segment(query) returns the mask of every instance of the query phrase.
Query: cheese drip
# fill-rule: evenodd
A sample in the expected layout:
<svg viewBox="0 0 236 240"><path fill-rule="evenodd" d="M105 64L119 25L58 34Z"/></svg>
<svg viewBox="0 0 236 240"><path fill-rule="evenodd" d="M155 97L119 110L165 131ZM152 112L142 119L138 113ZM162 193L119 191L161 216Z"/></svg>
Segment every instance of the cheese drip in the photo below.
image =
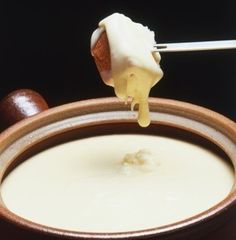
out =
<svg viewBox="0 0 236 240"><path fill-rule="evenodd" d="M126 101L130 96L132 100L131 108L133 110L136 104L138 105L138 123L143 127L150 125L150 120L148 102L148 98L150 90L162 77L163 73L159 65L160 60L161 58L159 52L153 52L153 46L155 45L154 32L151 31L146 27L141 24L133 22L131 19L122 14L114 13L101 21L99 24L99 28L94 33L91 40L91 47L93 46L101 33L105 30L107 35L110 49L111 65L111 70L110 74L101 74L104 82L109 85L114 87L115 93L117 97Z"/></svg>

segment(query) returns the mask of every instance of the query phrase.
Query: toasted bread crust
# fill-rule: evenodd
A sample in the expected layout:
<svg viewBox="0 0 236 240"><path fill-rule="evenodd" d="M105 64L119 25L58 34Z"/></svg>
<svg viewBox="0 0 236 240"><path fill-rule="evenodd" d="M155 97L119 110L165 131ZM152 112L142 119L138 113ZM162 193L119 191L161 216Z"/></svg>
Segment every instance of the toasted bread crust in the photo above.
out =
<svg viewBox="0 0 236 240"><path fill-rule="evenodd" d="M91 51L95 61L97 68L100 73L106 71L111 71L111 64L110 49L108 40L107 36L106 31L103 31L100 36L96 43Z"/></svg>

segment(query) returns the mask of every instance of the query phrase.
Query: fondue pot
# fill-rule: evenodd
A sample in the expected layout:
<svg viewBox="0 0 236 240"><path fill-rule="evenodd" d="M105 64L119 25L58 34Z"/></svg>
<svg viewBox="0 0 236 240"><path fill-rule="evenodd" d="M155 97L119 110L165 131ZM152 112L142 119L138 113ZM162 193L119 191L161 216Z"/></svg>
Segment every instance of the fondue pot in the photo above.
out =
<svg viewBox="0 0 236 240"><path fill-rule="evenodd" d="M188 103L167 99L150 98L149 101L151 121L151 125L145 129L137 125L136 113L131 111L129 105L116 98L101 98L81 101L67 104L47 110L47 105L40 95L30 90L17 90L2 100L0 108L2 125L9 127L0 134L0 175L1 183L18 166L30 157L50 147L77 139L83 139L88 137L115 134L140 134L160 136L165 136L175 139L181 139L207 148L226 159L231 164L234 171L236 166L236 123L221 115L210 110ZM235 184L236 178L234 173L234 181L231 191L224 199L205 211L183 220L163 226L132 231L116 232L91 232L66 230L37 223L19 216L8 209L1 195L0 200L0 235L2 239L76 239L156 239L160 240L181 239L193 239L198 238L218 227L232 217L236 210L236 191Z"/></svg>

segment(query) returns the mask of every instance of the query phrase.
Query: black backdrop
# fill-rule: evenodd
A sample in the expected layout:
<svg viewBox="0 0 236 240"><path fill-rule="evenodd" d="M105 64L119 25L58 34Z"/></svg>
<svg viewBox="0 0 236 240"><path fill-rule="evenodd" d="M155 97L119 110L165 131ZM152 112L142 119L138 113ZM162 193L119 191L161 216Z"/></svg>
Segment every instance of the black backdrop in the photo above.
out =
<svg viewBox="0 0 236 240"><path fill-rule="evenodd" d="M132 1L83 1L46 2L32 1L27 3L7 1L1 2L2 24L1 38L4 42L1 44L2 52L0 79L0 98L14 89L23 88L31 88L42 94L52 106L88 98L107 96L113 96L113 89L104 85L100 79L93 61L90 55L89 42L92 31L96 28L98 21L114 12L124 13L133 20L148 26L156 33L158 42L170 42L207 40L236 39L236 0L206 1L169 1L165 0L147 1L142 0ZM163 53L161 64L165 75L158 85L152 89L151 96L176 99L186 101L207 107L223 114L236 121L236 49L227 51L176 53Z"/></svg>

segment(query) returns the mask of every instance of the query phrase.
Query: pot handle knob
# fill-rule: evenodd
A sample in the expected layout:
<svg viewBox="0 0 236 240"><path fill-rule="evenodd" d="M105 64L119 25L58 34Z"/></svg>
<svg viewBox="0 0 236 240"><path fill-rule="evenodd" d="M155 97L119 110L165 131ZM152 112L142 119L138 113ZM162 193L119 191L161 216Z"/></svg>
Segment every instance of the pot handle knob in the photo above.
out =
<svg viewBox="0 0 236 240"><path fill-rule="evenodd" d="M0 101L0 129L3 130L7 128L17 122L25 118L32 116L41 112L49 108L46 102L42 96L38 93L32 90L28 89L20 89L14 91L10 93L6 96Z"/></svg>

